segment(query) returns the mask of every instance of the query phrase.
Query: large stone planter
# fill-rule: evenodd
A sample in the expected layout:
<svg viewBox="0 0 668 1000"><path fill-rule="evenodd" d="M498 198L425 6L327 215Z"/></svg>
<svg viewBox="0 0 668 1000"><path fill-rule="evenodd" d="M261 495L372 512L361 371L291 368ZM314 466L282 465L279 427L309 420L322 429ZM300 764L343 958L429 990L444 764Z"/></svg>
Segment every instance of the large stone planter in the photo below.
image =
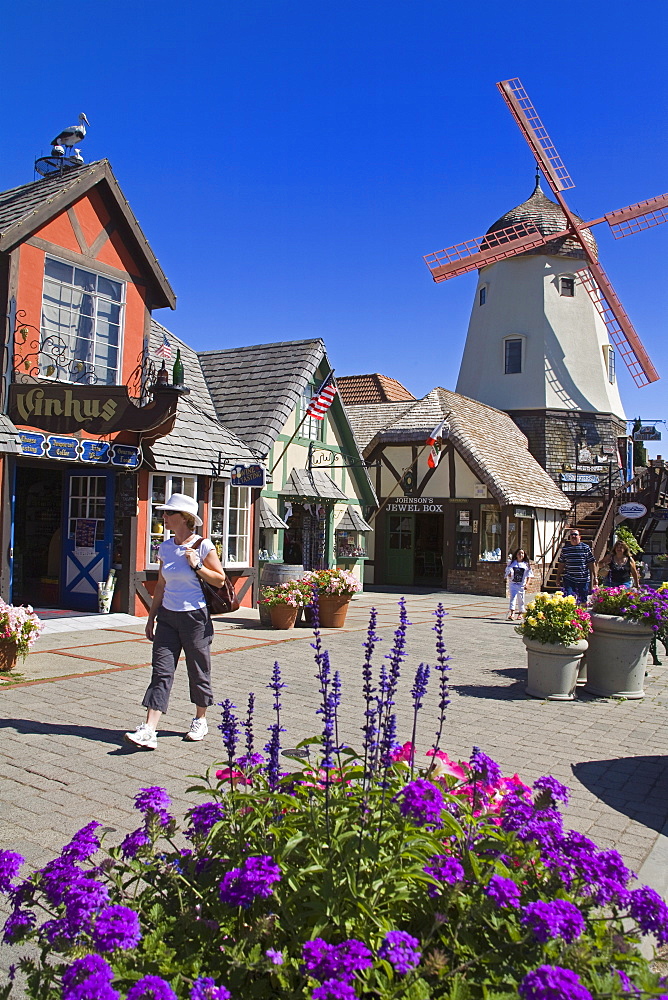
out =
<svg viewBox="0 0 668 1000"><path fill-rule="evenodd" d="M550 700L569 701L574 699L579 668L582 658L588 647L588 642L584 640L568 645L553 643L542 643L523 637L523 641L527 649L527 680L526 693L533 697Z"/></svg>
<svg viewBox="0 0 668 1000"><path fill-rule="evenodd" d="M589 640L587 684L584 689L592 694L614 698L639 699L644 697L643 687L647 654L653 635L652 629L644 624L633 622L619 616L592 614L592 631Z"/></svg>

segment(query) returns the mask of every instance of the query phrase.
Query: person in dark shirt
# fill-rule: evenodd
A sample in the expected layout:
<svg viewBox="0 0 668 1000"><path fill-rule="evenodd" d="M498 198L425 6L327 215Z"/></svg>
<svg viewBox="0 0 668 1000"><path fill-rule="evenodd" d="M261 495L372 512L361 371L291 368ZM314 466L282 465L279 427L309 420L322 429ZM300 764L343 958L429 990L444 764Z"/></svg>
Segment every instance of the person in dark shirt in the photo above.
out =
<svg viewBox="0 0 668 1000"><path fill-rule="evenodd" d="M603 585L609 587L639 588L640 582L637 567L628 545L618 538L612 550L602 561L601 568L606 568L608 572Z"/></svg>
<svg viewBox="0 0 668 1000"><path fill-rule="evenodd" d="M582 541L578 530L574 528L569 531L567 541L560 554L557 571L557 587L562 589L565 596L574 595L579 604L585 604L589 594L596 584L597 576L597 566L591 547Z"/></svg>

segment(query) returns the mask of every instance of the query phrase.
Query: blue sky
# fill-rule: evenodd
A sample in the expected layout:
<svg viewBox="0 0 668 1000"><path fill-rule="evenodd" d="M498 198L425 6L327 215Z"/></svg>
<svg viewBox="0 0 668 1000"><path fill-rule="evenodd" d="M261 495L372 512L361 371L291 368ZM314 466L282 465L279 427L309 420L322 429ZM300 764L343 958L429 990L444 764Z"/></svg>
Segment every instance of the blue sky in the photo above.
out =
<svg viewBox="0 0 668 1000"><path fill-rule="evenodd" d="M74 2L15 6L3 14L4 52L3 105L6 128L0 175L2 189L31 181L34 156L48 152L51 137L84 110L92 125L81 149L87 161L106 156L178 296L177 311L160 310L155 317L199 350L322 336L338 375L379 371L402 380L417 396L438 385L454 389L475 286L475 273L435 286L421 255L483 233L500 215L529 196L535 175L532 157L494 85L497 80L520 76L577 185L566 197L577 212L588 219L666 191L668 85L663 67L667 24L663 2L606 0L574 5L426 2L422 0L344 0L332 5L297 0L224 0L218 3ZM596 227L602 261L663 380L638 391L625 370L619 376L628 416L668 418L668 346L665 314L668 225L621 240Z"/></svg>

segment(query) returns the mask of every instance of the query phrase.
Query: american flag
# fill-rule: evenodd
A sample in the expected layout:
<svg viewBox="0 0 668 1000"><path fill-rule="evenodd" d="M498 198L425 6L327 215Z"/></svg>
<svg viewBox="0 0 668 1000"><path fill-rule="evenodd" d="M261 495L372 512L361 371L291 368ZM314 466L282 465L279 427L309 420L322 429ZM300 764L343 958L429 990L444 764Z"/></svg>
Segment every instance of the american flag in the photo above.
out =
<svg viewBox="0 0 668 1000"><path fill-rule="evenodd" d="M323 419L333 400L337 392L337 388L333 380L333 373L330 373L312 398L307 409L307 415L319 420Z"/></svg>
<svg viewBox="0 0 668 1000"><path fill-rule="evenodd" d="M155 352L157 357L166 360L170 360L172 357L172 350L165 333L163 333L163 338L161 344Z"/></svg>

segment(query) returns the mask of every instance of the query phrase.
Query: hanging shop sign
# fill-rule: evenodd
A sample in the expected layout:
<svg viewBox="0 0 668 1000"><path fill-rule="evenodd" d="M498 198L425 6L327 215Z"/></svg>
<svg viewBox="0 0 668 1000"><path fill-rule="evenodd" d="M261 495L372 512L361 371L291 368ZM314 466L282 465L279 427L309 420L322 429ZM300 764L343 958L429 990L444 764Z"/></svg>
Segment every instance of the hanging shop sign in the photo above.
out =
<svg viewBox="0 0 668 1000"><path fill-rule="evenodd" d="M644 425L634 432L633 436L633 440L638 442L647 441L661 441L661 432L657 430L655 426L649 425Z"/></svg>
<svg viewBox="0 0 668 1000"><path fill-rule="evenodd" d="M14 424L24 424L57 434L68 434L81 429L96 435L122 431L142 432L156 429L176 413L178 394L161 392L153 402L141 407L130 397L126 386L78 386L69 389L62 383L41 383L37 385L15 383L10 386L8 415Z"/></svg>
<svg viewBox="0 0 668 1000"><path fill-rule="evenodd" d="M637 519L647 514L647 508L644 504L637 502L630 502L621 505L618 509L618 513L623 517L629 519Z"/></svg>
<svg viewBox="0 0 668 1000"><path fill-rule="evenodd" d="M231 484L234 486L257 487L264 487L266 484L266 471L263 465L257 464L236 464L231 471Z"/></svg>
<svg viewBox="0 0 668 1000"><path fill-rule="evenodd" d="M101 465L108 465L133 469L139 467L141 460L141 453L139 448L133 446L88 440L80 440L72 437L44 434L19 430L18 435L21 445L21 454L26 457L34 457Z"/></svg>
<svg viewBox="0 0 668 1000"><path fill-rule="evenodd" d="M322 449L315 449L311 451L310 462L312 467L330 467L334 466L335 460L335 454L334 452Z"/></svg>
<svg viewBox="0 0 668 1000"><path fill-rule="evenodd" d="M575 483L600 484L600 474L578 473L560 473L560 481L563 483Z"/></svg>
<svg viewBox="0 0 668 1000"><path fill-rule="evenodd" d="M389 513L444 513L445 498L421 497L397 497L397 499L389 502L386 508Z"/></svg>

